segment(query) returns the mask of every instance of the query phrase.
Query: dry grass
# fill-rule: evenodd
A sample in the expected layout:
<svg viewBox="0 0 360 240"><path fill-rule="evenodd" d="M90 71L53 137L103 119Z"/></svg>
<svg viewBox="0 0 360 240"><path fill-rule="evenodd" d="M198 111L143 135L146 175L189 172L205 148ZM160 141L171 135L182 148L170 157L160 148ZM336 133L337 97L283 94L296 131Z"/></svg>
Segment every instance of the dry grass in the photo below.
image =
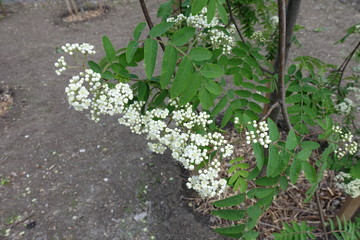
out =
<svg viewBox="0 0 360 240"><path fill-rule="evenodd" d="M83 15L81 12L77 12L79 13L75 15L70 15L63 17L63 21L69 23L74 22L78 22L93 18L98 17L105 13L106 11L106 9L104 8L102 9L98 8L100 9L85 10Z"/></svg>

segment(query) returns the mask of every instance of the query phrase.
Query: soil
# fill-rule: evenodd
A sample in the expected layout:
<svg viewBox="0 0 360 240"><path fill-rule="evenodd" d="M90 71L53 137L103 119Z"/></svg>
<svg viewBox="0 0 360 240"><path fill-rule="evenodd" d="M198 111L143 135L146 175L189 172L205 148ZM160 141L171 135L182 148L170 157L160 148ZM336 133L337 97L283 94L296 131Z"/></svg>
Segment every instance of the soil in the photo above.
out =
<svg viewBox="0 0 360 240"><path fill-rule="evenodd" d="M130 1L111 1L108 13L97 18L77 23L64 23L61 19L66 8L63 2L41 2L4 4L10 14L0 20L0 84L9 86L14 94L12 106L0 119L0 239L34 239L38 240L57 239L85 239L137 240L153 239L190 240L224 239L210 230L209 217L194 214L183 199L185 195L183 188L184 175L169 153L158 155L151 153L143 136L134 135L125 127L118 124L114 118L105 118L98 124L91 122L85 114L70 109L63 91L72 72L59 77L55 75L53 64L60 55L56 52L56 48L68 42L88 42L95 45L98 53L94 59L99 60L102 52L101 37L106 34L117 48L126 46L137 23L144 20L138 2ZM311 55L339 65L347 47L352 42L340 45L331 45L344 35L344 29L359 21L360 15L350 3L343 4L335 0L305 0L298 21L307 28L299 33L299 39L304 48L293 48L296 54ZM154 20L159 1L149 1L148 8ZM7 228L11 230L5 238ZM322 31L314 30L323 27Z"/></svg>

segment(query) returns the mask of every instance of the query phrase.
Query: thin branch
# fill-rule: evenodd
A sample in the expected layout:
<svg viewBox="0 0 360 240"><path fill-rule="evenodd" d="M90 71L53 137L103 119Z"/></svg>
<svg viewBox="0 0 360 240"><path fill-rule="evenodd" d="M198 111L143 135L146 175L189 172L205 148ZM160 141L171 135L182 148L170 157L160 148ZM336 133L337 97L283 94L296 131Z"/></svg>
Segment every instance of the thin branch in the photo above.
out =
<svg viewBox="0 0 360 240"><path fill-rule="evenodd" d="M139 0L142 10L143 13L150 30L152 29L154 25L153 24L149 14L144 0ZM160 45L163 51L165 50L165 47L163 43L159 42ZM159 37L155 38L158 39L160 42L161 40L161 38Z"/></svg>
<svg viewBox="0 0 360 240"><path fill-rule="evenodd" d="M260 121L264 121L269 116L273 110L279 106L279 102L276 102L272 105L271 106L267 112L261 119Z"/></svg>
<svg viewBox="0 0 360 240"><path fill-rule="evenodd" d="M326 229L325 222L323 214L322 209L319 198L318 192L316 189L315 194L316 202L320 218L323 231L323 233L325 240L328 240L327 232Z"/></svg>
<svg viewBox="0 0 360 240"><path fill-rule="evenodd" d="M338 84L338 87L340 87L341 81L344 73L347 67L347 66L355 53L360 46L360 41L359 41L355 48L352 51L346 58L342 64L337 71L340 72L340 76Z"/></svg>
<svg viewBox="0 0 360 240"><path fill-rule="evenodd" d="M278 4L279 24L279 37L278 54L279 58L278 73L279 101L278 101L281 107L286 126L288 130L292 129L292 128L286 108L285 103L285 93L286 89L285 88L284 77L285 73L286 55L286 5L285 0L278 0Z"/></svg>
<svg viewBox="0 0 360 240"><path fill-rule="evenodd" d="M231 21L233 22L236 28L238 34L242 41L242 42L246 42L245 41L242 35L239 27L236 22L231 9L230 1L228 0L226 0L227 5L229 12Z"/></svg>

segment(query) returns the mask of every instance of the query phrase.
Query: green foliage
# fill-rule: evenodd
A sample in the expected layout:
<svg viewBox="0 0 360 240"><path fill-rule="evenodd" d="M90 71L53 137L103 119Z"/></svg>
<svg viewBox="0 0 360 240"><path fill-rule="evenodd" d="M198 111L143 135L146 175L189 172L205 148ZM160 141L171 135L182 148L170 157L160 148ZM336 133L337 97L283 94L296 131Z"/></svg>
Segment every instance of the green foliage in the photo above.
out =
<svg viewBox="0 0 360 240"><path fill-rule="evenodd" d="M274 236L276 240L285 240L310 239L316 239L316 237L312 232L314 228L310 227L305 223L307 222L302 222L299 224L293 221L291 225L286 223L282 224L284 229L280 232L282 233L274 233L273 236Z"/></svg>
<svg viewBox="0 0 360 240"><path fill-rule="evenodd" d="M242 133L248 121L264 118L268 125L269 137L271 141L266 147L258 142L251 142L257 166L245 162L241 156L228 162L227 183L237 195L214 202L213 215L231 221L241 221L241 224L225 227L217 227L214 231L232 238L255 239L260 234L252 229L280 191L285 191L290 182L295 185L302 171L311 185L306 194L308 199L311 198L327 169L347 170L353 178L359 178L360 166L357 159L347 155L339 162L334 151L338 148L339 136L334 133L332 116L337 113L334 106L349 94L348 86L356 86L355 81L346 87L340 87L337 75L331 72L336 67L309 56L296 56L285 73L287 113L290 118L291 128L289 132L284 131L270 118L265 119L264 105L270 103L269 94L275 92L278 75L264 70L272 66L271 61L276 53L278 28L272 22L271 17L277 15L275 1L230 0L230 5L241 26L246 41L236 41L230 53L224 52L205 41L198 30L184 23L179 24L165 21L173 14L174 1L170 0L162 4L156 13L163 21L156 25L144 36L145 23L139 23L133 33L133 38L125 48L116 51L109 38L104 35L103 42L105 56L99 63L87 61L89 68L101 75L101 81L112 89L117 82L125 83L134 82L131 86L134 93L134 101L144 101L142 113L156 108L167 109L171 114L174 109L169 103L171 99L177 101L179 105L190 104L195 111L203 111L211 115L213 122L209 127L198 126L188 130L203 135L213 132L223 132L226 125L230 122L235 123L235 130ZM230 24L227 3L222 0L193 0L182 2L182 13L186 16L198 14L203 8L207 7L206 21L210 23L217 16L222 24L213 28L231 37L227 28ZM298 223L284 224L282 232L274 234L275 239L315 239L314 228L310 227L304 222ZM335 230L334 223L330 221L331 230L337 239L348 239L359 234L354 224L350 222L343 224L339 223L339 230ZM209 151L209 159L195 167L207 166L216 155L222 158L222 151L210 145L200 147ZM261 42L251 39L256 27L261 29L265 41ZM141 66L143 61L145 78L140 77L131 72L132 67ZM346 38L357 31L355 25L347 30L347 35L339 42L344 42ZM252 202L252 206L245 206L241 209L235 209L244 202ZM159 44L163 44L165 48L163 54L158 50ZM254 188L248 190L248 181L253 181ZM156 74L157 65L161 65L161 74ZM202 33L208 33L211 29L204 29ZM222 115L221 121L214 121ZM338 93L334 99L334 91Z"/></svg>

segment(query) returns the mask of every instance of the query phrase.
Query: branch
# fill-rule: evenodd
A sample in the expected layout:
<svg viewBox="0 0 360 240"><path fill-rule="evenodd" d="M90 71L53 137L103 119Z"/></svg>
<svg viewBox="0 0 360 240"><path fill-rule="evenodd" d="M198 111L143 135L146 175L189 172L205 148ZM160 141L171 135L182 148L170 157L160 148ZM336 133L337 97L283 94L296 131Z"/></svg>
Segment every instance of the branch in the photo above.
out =
<svg viewBox="0 0 360 240"><path fill-rule="evenodd" d="M148 12L146 5L144 0L139 0L142 10L143 13L150 30L152 29L154 25L153 24ZM163 43L159 42L160 45L163 51L165 50L165 47ZM155 37L160 41L162 41L160 37Z"/></svg>
<svg viewBox="0 0 360 240"><path fill-rule="evenodd" d="M239 27L236 22L231 9L230 1L228 0L226 0L227 5L229 12L231 21L233 22L236 28L238 34L242 41L242 42L246 42L245 41L242 35Z"/></svg>
<svg viewBox="0 0 360 240"><path fill-rule="evenodd" d="M352 51L346 58L337 71L340 72L340 76L338 84L338 87L340 87L341 81L344 73L347 67L347 66L355 53L360 46L360 41L359 41L355 48Z"/></svg>
<svg viewBox="0 0 360 240"><path fill-rule="evenodd" d="M285 0L278 0L278 4L279 24L279 37L278 54L279 58L278 71L278 79L279 103L282 111L286 126L288 130L292 129L292 128L286 108L285 103L285 93L286 89L285 88L284 77L285 73L286 55L286 5Z"/></svg>
<svg viewBox="0 0 360 240"><path fill-rule="evenodd" d="M325 222L323 214L321 205L319 199L318 191L316 189L315 194L316 202L320 218L323 231L323 234L325 238L325 240L328 240L327 232L326 229Z"/></svg>
<svg viewBox="0 0 360 240"><path fill-rule="evenodd" d="M279 106L279 102L276 102L272 105L271 106L267 112L261 119L260 121L264 121L269 116L273 110Z"/></svg>

